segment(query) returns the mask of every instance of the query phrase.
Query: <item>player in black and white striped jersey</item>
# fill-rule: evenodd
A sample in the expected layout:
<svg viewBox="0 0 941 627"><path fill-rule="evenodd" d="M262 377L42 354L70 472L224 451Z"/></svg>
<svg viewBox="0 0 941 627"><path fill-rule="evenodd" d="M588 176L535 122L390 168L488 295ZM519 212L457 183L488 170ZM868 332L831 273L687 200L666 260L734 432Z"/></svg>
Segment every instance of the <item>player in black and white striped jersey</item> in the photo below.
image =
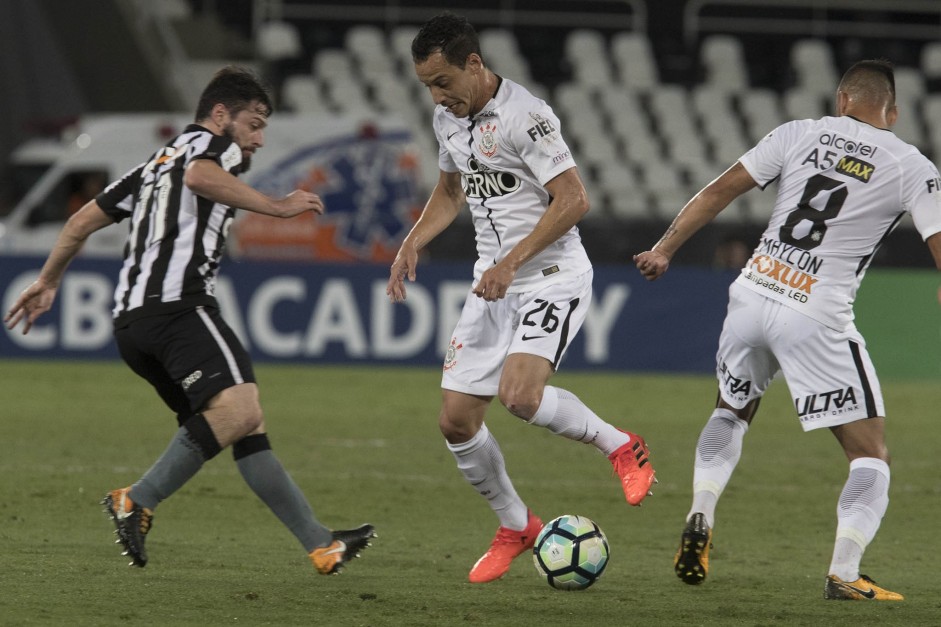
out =
<svg viewBox="0 0 941 627"><path fill-rule="evenodd" d="M272 454L249 355L220 315L213 291L228 228L238 208L285 219L309 211L320 214L325 209L319 196L299 189L277 200L259 192L237 178L249 166L252 154L264 145L264 131L273 108L266 87L249 71L231 66L220 70L206 87L196 108L195 123L83 207L66 224L38 279L23 292L5 318L11 329L23 319L26 334L37 317L50 308L64 272L91 233L129 217L130 228L115 296L115 336L122 358L138 374L150 382L167 405L176 413L180 428L161 457L133 486L110 491L103 502L115 523L119 539L134 565L143 567L148 562L144 544L157 505L185 484L206 462L230 445L244 480L301 542L319 573L332 575L368 544L375 531L370 524L354 530L332 532L316 519L304 496Z"/></svg>

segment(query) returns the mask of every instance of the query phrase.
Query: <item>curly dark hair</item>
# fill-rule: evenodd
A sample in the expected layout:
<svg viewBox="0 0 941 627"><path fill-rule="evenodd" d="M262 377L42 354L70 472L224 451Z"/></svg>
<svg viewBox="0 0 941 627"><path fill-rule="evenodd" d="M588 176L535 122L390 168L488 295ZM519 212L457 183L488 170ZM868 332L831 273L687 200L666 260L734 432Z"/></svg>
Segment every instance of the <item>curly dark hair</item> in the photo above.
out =
<svg viewBox="0 0 941 627"><path fill-rule="evenodd" d="M215 74L201 94L195 115L196 121L207 118L216 104L222 103L233 116L245 109L255 100L266 109L265 115L269 117L273 110L272 99L269 89L256 74L247 68L229 65L220 69Z"/></svg>
<svg viewBox="0 0 941 627"><path fill-rule="evenodd" d="M477 33L472 25L463 17L448 13L444 13L430 19L422 26L412 42L411 47L412 57L415 62L423 62L433 53L440 51L448 63L463 69L467 58L471 53L475 53L482 57Z"/></svg>

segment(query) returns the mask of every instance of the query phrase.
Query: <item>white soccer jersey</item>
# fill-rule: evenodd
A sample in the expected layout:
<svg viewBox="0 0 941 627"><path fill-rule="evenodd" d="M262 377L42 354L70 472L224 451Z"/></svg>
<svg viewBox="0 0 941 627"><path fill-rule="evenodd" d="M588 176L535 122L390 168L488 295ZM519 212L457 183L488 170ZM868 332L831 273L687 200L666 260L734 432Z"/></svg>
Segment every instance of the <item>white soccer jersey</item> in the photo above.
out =
<svg viewBox="0 0 941 627"><path fill-rule="evenodd" d="M478 257L474 270L475 284L483 272L505 257L516 244L530 233L546 211L550 200L545 184L561 173L575 166L571 153L560 133L560 122L547 104L513 81L502 78L495 95L474 118L457 118L443 106L437 106L434 115L434 129L439 145L439 168L445 172L461 172L462 184L475 226ZM520 268L508 292L524 292L555 282L571 280L592 268L576 227L574 227Z"/></svg>
<svg viewBox="0 0 941 627"><path fill-rule="evenodd" d="M910 212L923 239L941 230L941 180L935 166L915 148L889 132L846 116L788 122L774 130L739 160L761 188L779 178L776 202L768 227L736 282L791 307L838 331L852 326L855 295L866 270L881 242L897 225L905 212Z"/></svg>

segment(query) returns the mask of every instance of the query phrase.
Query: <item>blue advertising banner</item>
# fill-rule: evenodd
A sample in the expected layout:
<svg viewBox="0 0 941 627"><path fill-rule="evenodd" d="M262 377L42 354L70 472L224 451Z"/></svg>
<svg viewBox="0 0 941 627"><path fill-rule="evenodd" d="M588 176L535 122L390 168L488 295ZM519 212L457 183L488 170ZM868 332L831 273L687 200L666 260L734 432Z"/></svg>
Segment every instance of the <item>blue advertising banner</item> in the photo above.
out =
<svg viewBox="0 0 941 627"><path fill-rule="evenodd" d="M392 305L385 293L389 267L382 265L341 265L225 260L216 293L223 315L257 361L440 365L470 286L472 263L420 265L416 283L407 283L408 301ZM561 368L713 373L716 345L727 301L727 289L735 273L677 267L656 283L647 283L631 265L595 267L594 295L585 324L569 350ZM18 330L0 332L0 357L85 358L118 358L111 327L112 295L119 267L118 260L79 258L71 265L58 292L55 307L39 319L27 336ZM5 313L20 292L36 277L43 260L35 257L1 257L0 262L0 293Z"/></svg>

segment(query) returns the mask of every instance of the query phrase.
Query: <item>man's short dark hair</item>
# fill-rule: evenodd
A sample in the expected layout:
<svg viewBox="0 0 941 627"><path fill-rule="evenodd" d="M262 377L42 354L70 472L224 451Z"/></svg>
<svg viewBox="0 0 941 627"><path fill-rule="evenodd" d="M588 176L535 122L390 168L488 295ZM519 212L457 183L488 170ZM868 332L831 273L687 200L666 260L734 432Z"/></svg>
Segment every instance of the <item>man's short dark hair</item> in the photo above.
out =
<svg viewBox="0 0 941 627"><path fill-rule="evenodd" d="M429 20L422 26L412 42L411 49L413 60L417 62L423 62L433 53L440 51L448 63L463 69L468 56L472 53L481 54L478 36L474 28L465 18L449 13L444 13Z"/></svg>
<svg viewBox="0 0 941 627"><path fill-rule="evenodd" d="M895 104L896 95L893 64L889 61L884 59L871 59L856 62L845 72L840 82L839 89L862 99L876 103L883 102L891 106Z"/></svg>
<svg viewBox="0 0 941 627"><path fill-rule="evenodd" d="M273 107L269 89L255 73L246 68L235 66L227 66L217 71L203 91L196 109L195 120L198 121L207 118L216 104L223 104L232 116L247 108L255 100L266 109L264 113L266 117L272 113Z"/></svg>

